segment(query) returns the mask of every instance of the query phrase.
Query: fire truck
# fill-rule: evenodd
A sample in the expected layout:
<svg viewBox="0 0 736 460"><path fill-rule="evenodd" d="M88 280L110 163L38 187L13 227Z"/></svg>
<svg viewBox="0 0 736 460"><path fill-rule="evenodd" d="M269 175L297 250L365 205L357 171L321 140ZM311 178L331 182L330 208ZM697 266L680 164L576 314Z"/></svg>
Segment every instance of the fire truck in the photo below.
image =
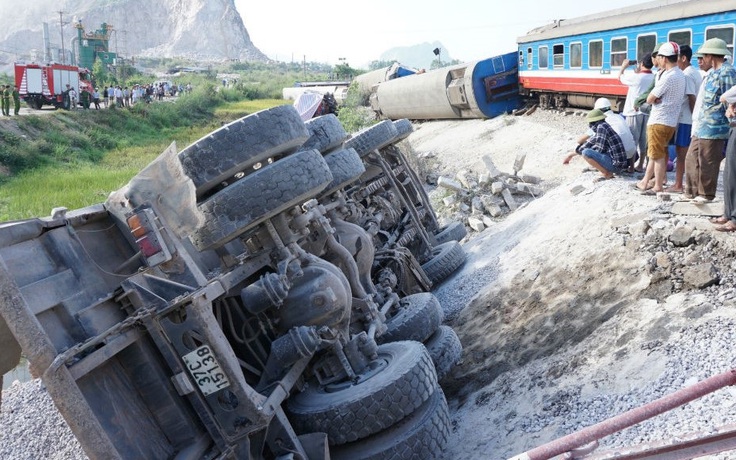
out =
<svg viewBox="0 0 736 460"><path fill-rule="evenodd" d="M93 90L91 80L91 72L87 69L72 65L54 63L46 65L36 64L15 63L15 85L18 89L20 96L31 108L40 109L45 105L51 105L57 108L70 109L70 100L66 91L68 85L73 88L81 95L81 91L87 91L91 94Z"/></svg>

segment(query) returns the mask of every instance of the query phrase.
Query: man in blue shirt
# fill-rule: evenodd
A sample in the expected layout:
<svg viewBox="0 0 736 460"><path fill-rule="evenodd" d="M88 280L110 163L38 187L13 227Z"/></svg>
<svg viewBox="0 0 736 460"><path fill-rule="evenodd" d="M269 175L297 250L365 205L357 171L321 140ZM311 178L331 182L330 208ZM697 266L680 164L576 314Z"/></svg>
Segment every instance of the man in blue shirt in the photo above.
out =
<svg viewBox="0 0 736 460"><path fill-rule="evenodd" d="M565 157L562 164L568 164L577 153L582 156L588 163L602 174L596 181L610 179L628 167L628 158L621 138L606 121L606 116L600 109L594 109L589 112L586 119L593 134L583 143L578 146L575 151Z"/></svg>
<svg viewBox="0 0 736 460"><path fill-rule="evenodd" d="M725 61L725 56L731 55L724 40L717 38L708 39L696 52L702 56L704 61L712 64L712 69L703 79L704 94L697 118L693 123L697 128L697 132L693 132L693 138L689 147L685 162L684 196L698 202L711 202L715 197L720 167L723 157L724 147L729 135L729 121L725 114L727 106L720 101L721 96L736 84L736 69L729 63Z"/></svg>

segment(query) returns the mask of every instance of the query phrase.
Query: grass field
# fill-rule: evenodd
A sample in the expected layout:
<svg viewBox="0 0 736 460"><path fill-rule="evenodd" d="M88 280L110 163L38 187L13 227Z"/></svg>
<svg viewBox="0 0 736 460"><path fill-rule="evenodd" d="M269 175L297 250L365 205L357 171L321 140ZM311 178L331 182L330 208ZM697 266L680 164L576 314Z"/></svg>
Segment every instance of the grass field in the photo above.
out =
<svg viewBox="0 0 736 460"><path fill-rule="evenodd" d="M74 209L105 201L109 193L125 185L130 179L175 141L179 151L208 133L229 122L255 112L290 102L282 100L269 99L221 103L215 108L211 118L195 126L183 126L160 130L165 134L152 140L150 134L136 133L136 126L131 126L131 133L123 129L118 131L117 147L104 151L99 161L75 161L38 167L25 171L6 180L0 186L0 221L5 221L48 216L54 207ZM52 141L57 148L66 144ZM69 138L70 134L54 134Z"/></svg>

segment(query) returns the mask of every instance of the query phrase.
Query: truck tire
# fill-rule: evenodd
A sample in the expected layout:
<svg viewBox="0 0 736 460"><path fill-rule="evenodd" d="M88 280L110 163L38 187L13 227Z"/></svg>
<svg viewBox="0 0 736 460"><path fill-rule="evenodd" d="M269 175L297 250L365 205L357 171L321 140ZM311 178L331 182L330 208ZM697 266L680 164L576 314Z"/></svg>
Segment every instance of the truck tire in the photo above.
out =
<svg viewBox="0 0 736 460"><path fill-rule="evenodd" d="M322 195L325 196L345 187L359 179L365 171L365 167L363 161L353 148L339 150L329 153L324 156L325 160L329 167L333 177L333 181L328 185Z"/></svg>
<svg viewBox="0 0 736 460"><path fill-rule="evenodd" d="M442 323L444 314L438 299L431 293L423 292L407 296L401 299L398 306L393 307L389 312L386 322L387 330L376 339L381 343L409 340L423 342L435 333Z"/></svg>
<svg viewBox="0 0 736 460"><path fill-rule="evenodd" d="M444 458L443 452L449 439L450 427L449 409L443 392L439 388L422 406L400 422L392 427L363 440L331 448L330 452L332 460L431 460Z"/></svg>
<svg viewBox="0 0 736 460"><path fill-rule="evenodd" d="M461 241L467 234L467 230L462 222L455 221L445 226L441 227L435 237L438 244L442 244L451 241Z"/></svg>
<svg viewBox="0 0 736 460"><path fill-rule="evenodd" d="M408 137L413 131L413 127L411 123L408 119L400 119L398 120L392 121L397 131L397 135L394 139L394 143L398 142Z"/></svg>
<svg viewBox="0 0 736 460"><path fill-rule="evenodd" d="M392 121L385 120L380 122L362 130L355 134L345 142L345 148L354 148L361 158L374 151L385 147L393 142L397 134L396 129Z"/></svg>
<svg viewBox="0 0 736 460"><path fill-rule="evenodd" d="M221 246L241 234L281 212L302 203L315 196L333 180L328 165L318 150L306 150L288 156L260 169L218 192L199 205L199 209L205 216L205 223L190 236L192 243L201 251Z"/></svg>
<svg viewBox="0 0 736 460"><path fill-rule="evenodd" d="M305 150L314 149L318 150L324 154L332 151L341 146L348 136L342 125L338 119L333 113L310 119L304 123L309 133L309 139L302 145L301 149Z"/></svg>
<svg viewBox="0 0 736 460"><path fill-rule="evenodd" d="M289 104L260 111L234 121L203 137L181 151L178 155L184 171L192 180L196 188L196 194L199 199L223 182L269 158L287 155L296 151L309 137L309 133L295 108Z"/></svg>
<svg viewBox="0 0 736 460"><path fill-rule="evenodd" d="M438 382L445 378L454 366L460 359L462 355L462 345L459 338L454 330L449 326L445 325L441 325L438 330L424 343L434 364L437 374Z"/></svg>
<svg viewBox="0 0 736 460"><path fill-rule="evenodd" d="M330 445L337 445L362 439L392 426L408 416L439 390L433 363L424 346L418 342L406 341L383 344L378 347L378 357L355 382L347 382L321 387L315 383L289 399L287 403L289 417L297 433L326 432Z"/></svg>
<svg viewBox="0 0 736 460"><path fill-rule="evenodd" d="M435 247L432 251L432 258L421 266L430 281L435 285L443 281L460 267L466 259L466 255L461 245L455 241L449 241Z"/></svg>

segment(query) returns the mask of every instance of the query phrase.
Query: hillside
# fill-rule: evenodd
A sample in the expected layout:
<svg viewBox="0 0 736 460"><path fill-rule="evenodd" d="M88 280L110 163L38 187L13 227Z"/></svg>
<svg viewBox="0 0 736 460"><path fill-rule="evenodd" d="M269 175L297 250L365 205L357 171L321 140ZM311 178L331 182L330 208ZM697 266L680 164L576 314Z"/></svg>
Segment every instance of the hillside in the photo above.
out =
<svg viewBox="0 0 736 460"><path fill-rule="evenodd" d="M44 44L43 23L48 23L49 40L53 48L70 50L74 48L77 35L76 22L81 19L86 30L93 31L105 23L111 25L114 30L109 47L121 56L128 58L135 56L152 57L180 57L202 61L223 61L227 60L264 61L268 59L252 42L233 0L165 0L154 2L142 0L122 0L118 1L96 0L73 1L69 0L36 0L20 10L13 2L0 2L0 57L6 64L18 60L29 60L33 49L38 56L43 56ZM64 22L63 35L58 25Z"/></svg>

